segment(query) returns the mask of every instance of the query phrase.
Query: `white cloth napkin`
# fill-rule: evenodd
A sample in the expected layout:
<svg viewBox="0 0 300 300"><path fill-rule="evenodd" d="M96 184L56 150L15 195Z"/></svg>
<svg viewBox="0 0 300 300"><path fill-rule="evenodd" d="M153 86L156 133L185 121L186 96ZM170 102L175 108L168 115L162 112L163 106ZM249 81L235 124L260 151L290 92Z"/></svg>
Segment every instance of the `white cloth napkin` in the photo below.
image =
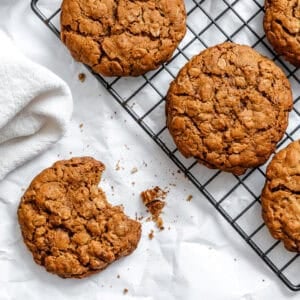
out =
<svg viewBox="0 0 300 300"><path fill-rule="evenodd" d="M4 32L0 30L0 142L0 181L11 171L48 148L52 144L56 142L65 132L71 117L73 108L72 95L67 85L64 81L47 69L31 61L21 54Z"/></svg>

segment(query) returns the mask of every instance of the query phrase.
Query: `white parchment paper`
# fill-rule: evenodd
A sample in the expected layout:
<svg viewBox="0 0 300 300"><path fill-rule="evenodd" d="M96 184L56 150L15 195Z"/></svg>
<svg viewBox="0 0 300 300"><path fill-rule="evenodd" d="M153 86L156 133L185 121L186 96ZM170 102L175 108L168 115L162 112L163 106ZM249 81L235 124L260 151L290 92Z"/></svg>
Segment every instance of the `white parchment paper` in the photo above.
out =
<svg viewBox="0 0 300 300"><path fill-rule="evenodd" d="M299 294L290 292L275 276L227 223L218 214L207 201L185 178L163 152L142 131L83 66L73 61L68 52L55 36L39 21L29 8L30 0L0 0L0 26L14 39L16 44L28 57L49 68L69 83L74 99L74 114L72 123L66 137L47 152L10 174L4 181L0 182L0 300L25 299L35 300L66 299L102 299L151 299L155 300L178 299L230 300L235 299L245 300L270 299L299 299ZM143 234L138 249L131 255L113 264L101 273L82 280L64 280L47 272L33 262L31 255L22 242L16 216L16 212L20 197L34 176L57 160L83 155L92 155L106 164L106 170L101 185L106 192L111 203L124 205L126 213L132 217L143 215L147 216L138 194L145 189L156 185L169 188L166 207L163 214L166 230L158 233L153 223L143 221ZM211 9L219 10L222 1L212 0L210 5L204 4ZM249 8L246 1L240 1L241 12L246 13ZM88 74L86 80L83 84L77 79L80 72ZM224 22L224 29L236 26L233 20L228 20ZM240 43L250 43L252 35L240 37ZM149 240L148 235L151 229L155 230L153 240ZM237 193L232 199L232 204L242 195ZM192 202L185 201L189 195L193 196ZM138 172L130 174L133 167L138 168ZM119 160L120 171L114 170ZM123 294L124 288L128 288L128 294ZM199 26L205 26L199 18ZM186 1L187 5L192 1Z"/></svg>

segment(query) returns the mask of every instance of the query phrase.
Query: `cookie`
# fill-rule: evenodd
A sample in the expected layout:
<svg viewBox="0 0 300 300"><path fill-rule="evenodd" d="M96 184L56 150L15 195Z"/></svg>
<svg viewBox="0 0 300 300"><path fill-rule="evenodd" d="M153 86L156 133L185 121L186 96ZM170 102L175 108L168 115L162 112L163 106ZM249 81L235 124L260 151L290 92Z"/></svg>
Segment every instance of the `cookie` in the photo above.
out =
<svg viewBox="0 0 300 300"><path fill-rule="evenodd" d="M177 46L184 36L186 31L186 14L183 0L120 0L116 1L110 0L64 0L61 9L61 39L68 48L75 60L82 62L92 68L94 72L107 76L138 76L155 69L170 59Z"/></svg>
<svg viewBox="0 0 300 300"><path fill-rule="evenodd" d="M113 206L109 204L103 191L97 187L105 167L101 162L89 157L82 157L57 162L51 167L43 171L34 178L21 200L18 210L18 218L24 242L32 253L35 262L45 267L47 271L58 275L64 278L82 278L102 270L116 260L133 252L136 248L140 239L141 231L140 223L127 217L120 206Z"/></svg>
<svg viewBox="0 0 300 300"><path fill-rule="evenodd" d="M300 66L300 43L299 39L300 35L300 5L297 0L265 0L265 6L264 29L269 41L274 48L277 53L284 56L287 60L296 66Z"/></svg>
<svg viewBox="0 0 300 300"><path fill-rule="evenodd" d="M215 168L238 175L242 174L249 168L256 167L265 163L273 152L278 141L282 138L288 123L288 113L292 108L292 94L289 82L283 72L272 61L258 53L250 47L227 42L207 49L191 59L181 70L177 77L171 84L166 99L167 126L180 152L187 158L194 157L201 163L210 168Z"/></svg>
<svg viewBox="0 0 300 300"><path fill-rule="evenodd" d="M276 154L267 168L266 177L266 182L261 195L262 209L262 216L271 234L275 239L282 240L286 249L290 251L300 252L300 176L300 141L295 141Z"/></svg>

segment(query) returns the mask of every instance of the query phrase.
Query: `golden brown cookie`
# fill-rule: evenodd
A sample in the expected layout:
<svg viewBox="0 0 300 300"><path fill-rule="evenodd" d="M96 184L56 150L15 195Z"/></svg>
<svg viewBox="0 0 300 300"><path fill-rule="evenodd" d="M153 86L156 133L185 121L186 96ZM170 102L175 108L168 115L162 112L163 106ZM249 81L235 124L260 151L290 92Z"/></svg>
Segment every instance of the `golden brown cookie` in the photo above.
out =
<svg viewBox="0 0 300 300"><path fill-rule="evenodd" d="M138 76L155 69L165 62L170 59L177 46L184 36L186 31L185 21L186 17L184 0L68 0L64 0L62 5L61 20L61 38L75 59L88 65L97 73L107 76Z"/></svg>
<svg viewBox="0 0 300 300"><path fill-rule="evenodd" d="M18 217L24 241L31 252L36 263L45 267L47 271L58 275L64 278L82 278L94 273L101 271L116 260L131 253L135 250L140 239L141 231L140 223L127 217L120 206L113 206L109 204L103 191L97 187L105 167L101 162L89 157L83 157L57 162L51 167L46 169L36 176L23 196L18 211Z"/></svg>
<svg viewBox="0 0 300 300"><path fill-rule="evenodd" d="M262 206L262 212L263 218L270 232L275 239L282 240L286 249L291 251L300 252L300 141L295 141L287 146L286 148L278 152L273 158L267 169L266 176L266 182L261 196Z"/></svg>
<svg viewBox="0 0 300 300"><path fill-rule="evenodd" d="M210 168L214 168L240 175L244 173L247 169L261 165L266 162L274 150L278 141L282 138L288 123L288 113L292 107L292 95L289 82L283 72L270 60L249 47L227 42L208 49L196 56L184 66L177 77L172 83L168 92L166 105L167 121L167 126L180 152L186 157L194 157L201 163Z"/></svg>
<svg viewBox="0 0 300 300"><path fill-rule="evenodd" d="M287 60L296 66L300 66L300 2L297 0L265 0L265 8L264 27L266 35L269 41L272 45L277 53L284 56Z"/></svg>

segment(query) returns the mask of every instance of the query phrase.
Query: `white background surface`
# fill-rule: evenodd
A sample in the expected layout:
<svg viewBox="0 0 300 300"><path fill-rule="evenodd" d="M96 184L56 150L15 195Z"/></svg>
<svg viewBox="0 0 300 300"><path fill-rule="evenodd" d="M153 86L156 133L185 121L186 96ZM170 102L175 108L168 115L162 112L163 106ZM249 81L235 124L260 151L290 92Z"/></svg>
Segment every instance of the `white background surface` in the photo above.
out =
<svg viewBox="0 0 300 300"><path fill-rule="evenodd" d="M68 52L55 36L39 21L29 8L29 0L0 0L0 27L10 34L21 51L28 57L52 70L69 84L74 98L74 113L72 123L66 137L45 153L12 173L0 185L0 300L17 299L102 299L202 299L223 300L239 299L243 300L272 299L299 299L300 294L289 292L259 258L217 213L202 195L190 184L165 155L143 132L130 118L96 80L79 64L74 62ZM138 248L132 255L113 264L101 273L82 280L64 280L48 273L42 268L36 265L22 242L16 216L17 207L24 188L28 186L34 175L50 165L58 159L83 155L91 155L105 163L107 168L101 184L113 204L123 203L127 214L134 217L136 213L146 216L145 210L141 204L138 193L147 188L157 185L163 187L168 186L170 190L163 216L167 230L158 233L152 223L143 221L143 235ZM85 72L87 76L85 83L81 83L78 79L79 72ZM155 229L155 238L150 241L147 236L151 229ZM190 203L185 200L190 193L194 197ZM129 173L133 167L138 167L138 172L134 174ZM115 165L120 161L121 170L115 171ZM123 288L128 288L128 295L123 295ZM83 128L78 128L82 122Z"/></svg>

